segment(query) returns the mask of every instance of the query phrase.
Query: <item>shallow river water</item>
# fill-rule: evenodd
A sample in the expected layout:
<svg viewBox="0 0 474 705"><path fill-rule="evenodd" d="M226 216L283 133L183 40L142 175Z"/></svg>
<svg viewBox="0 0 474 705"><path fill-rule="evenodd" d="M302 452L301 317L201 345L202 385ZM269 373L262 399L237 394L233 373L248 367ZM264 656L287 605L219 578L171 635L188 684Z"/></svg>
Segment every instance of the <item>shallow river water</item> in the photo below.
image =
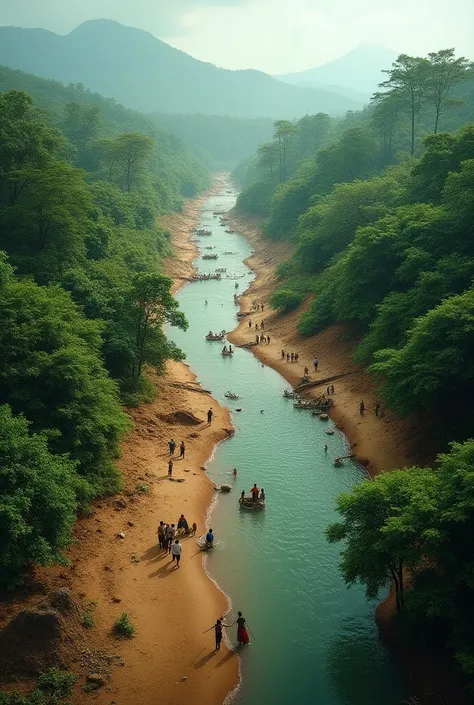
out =
<svg viewBox="0 0 474 705"><path fill-rule="evenodd" d="M206 201L200 224L214 233L211 237L200 237L201 254L218 253L218 261L196 260L200 272L209 272L221 267L242 278L190 283L176 295L190 324L187 332L171 330L170 335L186 353L188 362L200 381L221 404L231 407L236 435L220 445L208 467L209 477L216 482L233 484L234 488L228 495L221 494L210 515L218 547L208 558L208 571L232 600L234 611L242 609L254 636L241 654L243 682L236 701L241 705L296 705L307 703L322 705L399 705L405 690L399 670L379 640L374 618L375 605L367 602L361 588L346 588L338 569L340 546L327 544L323 530L336 519L335 496L367 478L362 470L352 462L339 469L333 468L332 459L347 450L347 440L338 432L329 437L325 432L332 422L323 422L306 411L294 409L291 400L283 399L283 390L289 386L277 372L260 364L250 351L237 348L232 358L221 357L222 344L204 341L208 330L234 329L237 309L233 302L236 281L242 294L254 277L242 261L251 254L251 247L243 235L228 234L212 212L229 210L235 205L235 195L226 191ZM242 489L249 491L254 482L265 489L268 505L262 514L239 511L237 500ZM224 395L228 389L242 397L230 403ZM237 481L232 481L231 468L238 467ZM235 639L234 627L228 637ZM330 452L323 453L326 442Z"/></svg>

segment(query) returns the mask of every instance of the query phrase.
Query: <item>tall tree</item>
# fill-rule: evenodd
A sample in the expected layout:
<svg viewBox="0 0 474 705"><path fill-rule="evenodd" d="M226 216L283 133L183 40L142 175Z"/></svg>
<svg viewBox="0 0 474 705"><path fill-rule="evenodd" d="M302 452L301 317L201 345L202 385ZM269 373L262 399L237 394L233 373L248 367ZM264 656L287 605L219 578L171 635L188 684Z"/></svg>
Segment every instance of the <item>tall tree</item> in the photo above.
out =
<svg viewBox="0 0 474 705"><path fill-rule="evenodd" d="M437 135L440 116L447 107L460 104L460 101L456 101L450 100L449 96L453 87L459 83L467 79L469 75L470 62L464 57L455 58L455 48L451 48L428 54L430 64L427 97L429 101L434 107L435 113L434 133Z"/></svg>
<svg viewBox="0 0 474 705"><path fill-rule="evenodd" d="M273 142L263 144L259 147L257 152L258 158L258 168L262 170L265 174L269 172L271 181L273 182L274 176L279 160L279 148L278 143Z"/></svg>
<svg viewBox="0 0 474 705"><path fill-rule="evenodd" d="M423 58L409 56L402 53L393 64L391 69L383 71L388 75L387 80L378 85L382 88L387 89L389 96L400 98L402 104L409 115L411 128L410 150L411 156L415 154L416 136L416 125L425 102L428 88L430 62Z"/></svg>
<svg viewBox="0 0 474 705"><path fill-rule="evenodd" d="M287 175L287 171L288 153L292 138L297 134L297 127L292 122L285 120L280 120L275 123L274 128L274 136L279 147L280 177L280 181L282 182L286 181Z"/></svg>
<svg viewBox="0 0 474 705"><path fill-rule="evenodd" d="M154 148L154 142L150 137L137 133L126 133L113 140L111 139L103 140L100 144L103 156L109 171L109 175L113 175L115 171L117 178L124 191L130 192L132 188L138 185L139 178L144 172L147 161L151 156Z"/></svg>
<svg viewBox="0 0 474 705"><path fill-rule="evenodd" d="M438 534L433 528L436 524L439 486L436 475L433 471L416 468L407 470L384 473L355 487L351 493L344 493L337 498L337 508L343 519L327 528L327 538L330 543L345 541L341 559L341 570L345 581L351 586L358 582L365 586L367 597L371 599L376 598L381 589L388 589L393 582L395 589L397 611L403 610L405 599L405 572L420 566L427 551L436 541Z"/></svg>
<svg viewBox="0 0 474 705"><path fill-rule="evenodd" d="M382 164L387 165L393 163L394 159L394 140L396 128L399 125L402 111L402 102L398 93L391 93L387 94L376 92L372 99L374 107L372 114L372 121L375 128L380 135L382 146Z"/></svg>
<svg viewBox="0 0 474 705"><path fill-rule="evenodd" d="M169 357L173 357L176 350L171 344L160 350L150 344L150 339L154 338L157 343L155 332L159 334L158 342L164 345L167 341L161 334L163 326L166 322L185 330L188 324L171 292L171 279L161 274L136 274L131 292L132 310L131 322L135 341L135 357L132 374L132 378L136 379L141 375L144 362L150 362L158 367Z"/></svg>

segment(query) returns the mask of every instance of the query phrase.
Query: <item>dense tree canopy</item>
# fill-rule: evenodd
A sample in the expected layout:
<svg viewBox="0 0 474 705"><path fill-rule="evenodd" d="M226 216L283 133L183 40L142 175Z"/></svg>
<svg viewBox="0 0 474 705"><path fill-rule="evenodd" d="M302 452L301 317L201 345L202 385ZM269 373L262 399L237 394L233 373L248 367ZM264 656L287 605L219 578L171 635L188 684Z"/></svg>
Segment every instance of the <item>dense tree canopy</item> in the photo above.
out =
<svg viewBox="0 0 474 705"><path fill-rule="evenodd" d="M145 374L147 364L161 374L167 359L182 359L183 354L163 333L164 321L184 329L187 323L171 293L171 281L160 272L161 259L169 250L169 237L157 224L158 214L181 206L186 191L193 194L207 184L202 171L192 175L185 151L178 141L159 132L147 134L109 129L98 104L75 100L55 110L54 118L36 108L30 96L16 89L0 94L0 434L2 465L0 472L0 583L11 585L22 579L23 569L31 563L45 564L58 559L69 543L76 510L95 497L118 490L121 480L115 463L120 442L130 425L120 402L136 403L153 395Z"/></svg>

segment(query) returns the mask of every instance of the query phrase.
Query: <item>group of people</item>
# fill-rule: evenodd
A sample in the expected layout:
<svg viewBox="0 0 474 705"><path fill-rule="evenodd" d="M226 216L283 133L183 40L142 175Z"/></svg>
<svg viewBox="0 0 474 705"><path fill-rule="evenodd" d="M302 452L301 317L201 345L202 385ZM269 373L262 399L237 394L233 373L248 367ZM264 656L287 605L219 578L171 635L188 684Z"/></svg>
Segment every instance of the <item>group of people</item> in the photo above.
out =
<svg viewBox="0 0 474 705"><path fill-rule="evenodd" d="M251 487L250 493L252 500L256 503L259 501L264 502L266 498L265 492L263 488L259 489L255 482L252 488ZM246 494L244 490L242 490L240 498L240 503L246 498Z"/></svg>
<svg viewBox="0 0 474 705"><path fill-rule="evenodd" d="M260 330L265 330L265 321L263 318L260 324ZM251 330L252 326L252 321L250 318L248 322L248 326ZM259 330L259 325L257 322L255 325L255 330Z"/></svg>
<svg viewBox="0 0 474 705"><path fill-rule="evenodd" d="M264 304L261 304L256 301L258 300L253 300L252 303L252 310L255 311L264 311Z"/></svg>
<svg viewBox="0 0 474 705"><path fill-rule="evenodd" d="M270 344L271 340L270 336L260 335L260 337L257 333L256 338L256 343L259 344L261 343L266 344Z"/></svg>
<svg viewBox="0 0 474 705"><path fill-rule="evenodd" d="M230 624L223 624L224 617L217 619L216 623L204 632L204 634L214 629L215 637L215 651L220 651L223 635L223 628L229 628L237 624L237 641L240 647L249 643L249 638L247 630L247 624L245 619L243 616L241 611L239 611L237 619Z"/></svg>
<svg viewBox="0 0 474 705"><path fill-rule="evenodd" d="M169 454L170 456L174 456L176 448L176 442L172 439L171 439L168 444L169 448ZM179 458L184 458L185 456L185 444L184 440L182 440L179 447Z"/></svg>
<svg viewBox="0 0 474 705"><path fill-rule="evenodd" d="M287 362L298 362L299 360L299 353L295 353L291 352L292 353L286 352L283 348L281 351L281 356L282 360L285 360L285 357Z"/></svg>
<svg viewBox="0 0 474 705"><path fill-rule="evenodd" d="M190 529L188 522L183 514L181 514L176 524L171 522L171 524L160 521L157 529L158 541L158 546L172 556L172 561L176 563L177 568L179 568L182 551L182 546L177 535L180 533L187 535L195 535L197 531L197 525L194 521Z"/></svg>
<svg viewBox="0 0 474 705"><path fill-rule="evenodd" d="M230 352L228 353L233 353L234 351L231 345L229 343L229 346L225 345L224 346L222 350L223 353Z"/></svg>
<svg viewBox="0 0 474 705"><path fill-rule="evenodd" d="M363 400L361 400L359 404L359 414L364 417L366 409L366 406ZM380 402L376 400L374 407L374 412L376 417L380 417L380 409L381 411Z"/></svg>

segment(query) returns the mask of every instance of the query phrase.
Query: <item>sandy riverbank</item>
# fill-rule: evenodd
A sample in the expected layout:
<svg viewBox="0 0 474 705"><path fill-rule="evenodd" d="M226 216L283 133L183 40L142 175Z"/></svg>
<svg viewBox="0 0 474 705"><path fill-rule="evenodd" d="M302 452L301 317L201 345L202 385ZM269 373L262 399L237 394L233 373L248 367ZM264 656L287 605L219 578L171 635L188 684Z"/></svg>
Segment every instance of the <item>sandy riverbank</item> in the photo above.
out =
<svg viewBox="0 0 474 705"><path fill-rule="evenodd" d="M216 444L226 438L232 429L229 413L207 394L179 386L183 383L196 388L195 377L185 363L169 363L165 377L151 376L159 394L153 402L128 411L135 427L122 445L121 467L124 486L121 495L97 501L90 517L78 521L75 530L76 545L67 553L70 565L38 570L26 593L17 594L2 606L0 628L20 611L37 604L55 589L68 588L79 608L78 615L92 604L94 627L87 631L70 618L59 649L61 665L80 676L72 699L75 705L82 704L91 698L100 705L140 705L222 705L226 696L239 682L239 662L234 653L225 647L216 655L213 649L213 633L202 634L227 608L227 600L204 572L201 554L193 538L182 538L183 554L179 571L157 547L156 532L159 521L176 522L181 513L203 533L206 513L215 492L203 468ZM163 223L170 233L174 256L166 262L166 272L175 279L175 292L193 272L192 261L197 253L196 246L190 242L189 231L198 221L203 201L210 194L186 203L183 213L164 217ZM168 442L171 437L186 444L186 457L174 462L174 477L184 482L169 481L167 477ZM111 633L112 625L122 612L128 612L137 634L129 641L117 640ZM93 672L103 675L106 683L99 691L86 695L83 690L87 675ZM174 416L177 411L192 412L201 422L193 426ZM208 408L213 408L214 418L211 427L205 422ZM125 539L117 538L118 532L124 532Z"/></svg>
<svg viewBox="0 0 474 705"><path fill-rule="evenodd" d="M255 325L265 321L265 330L257 332L270 336L271 343L254 346L250 349L263 363L276 369L292 386L299 383L307 366L312 380L322 379L342 374L352 373L332 383L335 387L334 406L330 413L339 428L349 439L352 452L371 474L424 462L431 459L431 452L425 446L419 447L420 427L413 419L398 419L382 408L382 416L378 418L374 414L375 403L379 399L375 379L353 362L352 355L355 344L344 339L344 328L340 325L334 325L321 333L309 338L302 337L295 328L304 306L289 314L278 314L268 306L269 297L278 286L276 266L291 257L292 245L286 242L275 242L261 236L257 223L239 218L233 213L229 220L233 229L241 233L250 241L256 252L245 262L255 272L256 278L240 301L241 312L251 311L253 299L264 306L264 311L253 312L248 318L243 318L229 338L233 343L240 345L254 341L256 337ZM300 354L298 363L287 362L281 358L281 350ZM317 396L326 391L326 385L321 385L306 396ZM367 411L362 418L359 412L359 403L363 398ZM316 357L319 361L318 372L314 371L313 361ZM249 328L249 318L253 324Z"/></svg>

